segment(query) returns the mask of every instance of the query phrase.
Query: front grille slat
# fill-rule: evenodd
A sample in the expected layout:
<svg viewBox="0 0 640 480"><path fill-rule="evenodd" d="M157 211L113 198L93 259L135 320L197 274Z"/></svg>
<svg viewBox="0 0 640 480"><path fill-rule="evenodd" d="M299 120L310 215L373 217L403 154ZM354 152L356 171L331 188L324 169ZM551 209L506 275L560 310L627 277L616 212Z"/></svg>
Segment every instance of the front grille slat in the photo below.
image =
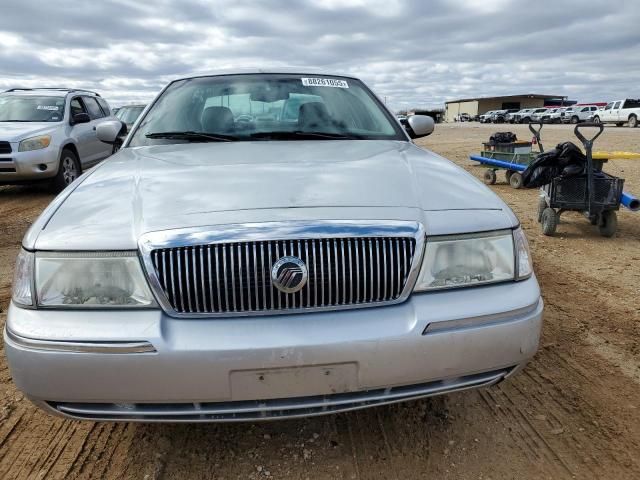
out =
<svg viewBox="0 0 640 480"><path fill-rule="evenodd" d="M416 240L412 237L346 237L232 242L157 248L151 251L150 258L154 269L156 284L160 284L167 303L177 315L246 313L270 311L279 312L310 308L335 308L398 301L401 297L413 265ZM298 292L284 294L274 286L271 276L271 268L278 259L289 255L299 257L307 267L307 282Z"/></svg>
<svg viewBox="0 0 640 480"><path fill-rule="evenodd" d="M12 153L12 149L11 144L7 141L0 141L0 154L7 154Z"/></svg>

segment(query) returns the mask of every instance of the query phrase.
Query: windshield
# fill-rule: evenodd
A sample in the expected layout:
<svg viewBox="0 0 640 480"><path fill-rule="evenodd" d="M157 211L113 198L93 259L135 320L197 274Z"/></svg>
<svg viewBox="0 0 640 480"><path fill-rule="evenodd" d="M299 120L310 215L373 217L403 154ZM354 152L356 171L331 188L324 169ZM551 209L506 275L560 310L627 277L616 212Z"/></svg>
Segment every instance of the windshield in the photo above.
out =
<svg viewBox="0 0 640 480"><path fill-rule="evenodd" d="M57 122L62 121L64 115L65 97L20 95L4 94L0 96L0 122Z"/></svg>
<svg viewBox="0 0 640 480"><path fill-rule="evenodd" d="M398 123L360 81L348 78L277 74L255 74L251 75L228 75L180 80L170 84L153 105L133 134L129 145L134 146L193 141L212 141L224 139L237 141L260 140L386 139L407 140Z"/></svg>
<svg viewBox="0 0 640 480"><path fill-rule="evenodd" d="M138 107L123 107L117 111L115 115L118 119L127 124L133 124L137 119L144 109L144 106Z"/></svg>

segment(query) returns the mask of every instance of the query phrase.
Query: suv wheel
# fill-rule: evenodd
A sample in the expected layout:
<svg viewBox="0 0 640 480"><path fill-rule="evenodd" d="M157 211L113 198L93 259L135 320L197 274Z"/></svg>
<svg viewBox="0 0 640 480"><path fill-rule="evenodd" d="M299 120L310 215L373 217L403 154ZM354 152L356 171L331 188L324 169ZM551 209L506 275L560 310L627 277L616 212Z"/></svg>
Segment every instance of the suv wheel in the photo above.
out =
<svg viewBox="0 0 640 480"><path fill-rule="evenodd" d="M636 128L638 125L638 120L636 116L635 115L631 115L629 118L628 123L629 123L629 127L634 128Z"/></svg>
<svg viewBox="0 0 640 480"><path fill-rule="evenodd" d="M599 116L596 116L593 118L593 122L597 124L600 124L601 122Z"/></svg>
<svg viewBox="0 0 640 480"><path fill-rule="evenodd" d="M571 119L571 123L574 124L580 123L579 122L579 117L577 116L572 116Z"/></svg>
<svg viewBox="0 0 640 480"><path fill-rule="evenodd" d="M61 191L69 185L79 177L81 172L78 159L74 152L69 149L63 149L57 173L53 180L53 189L57 192Z"/></svg>

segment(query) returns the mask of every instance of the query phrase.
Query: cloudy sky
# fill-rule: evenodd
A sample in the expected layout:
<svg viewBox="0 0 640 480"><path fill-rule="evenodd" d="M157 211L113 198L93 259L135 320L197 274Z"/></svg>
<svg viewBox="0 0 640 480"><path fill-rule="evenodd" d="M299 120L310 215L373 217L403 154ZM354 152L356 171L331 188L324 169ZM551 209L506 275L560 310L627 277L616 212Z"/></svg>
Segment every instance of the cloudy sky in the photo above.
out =
<svg viewBox="0 0 640 480"><path fill-rule="evenodd" d="M603 101L619 97L640 97L640 3L636 0L539 0L260 0L151 0L74 1L2 0L0 19L0 88L19 86L69 86L96 89L115 106L135 101L149 101L168 80L185 75L235 69L288 67L353 74L363 79L395 109L417 106L439 106L447 99L500 94L531 93L563 94L580 101Z"/></svg>

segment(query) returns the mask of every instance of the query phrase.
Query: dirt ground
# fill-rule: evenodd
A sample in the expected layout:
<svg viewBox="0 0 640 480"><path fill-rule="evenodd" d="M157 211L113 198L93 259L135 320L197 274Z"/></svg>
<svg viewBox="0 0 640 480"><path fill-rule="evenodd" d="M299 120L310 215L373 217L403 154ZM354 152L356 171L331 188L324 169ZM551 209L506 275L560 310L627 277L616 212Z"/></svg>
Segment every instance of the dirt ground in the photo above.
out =
<svg viewBox="0 0 640 480"><path fill-rule="evenodd" d="M620 212L618 234L606 240L579 215L564 215L555 238L543 237L536 221L536 190L512 190L498 173L500 182L492 188L513 208L528 233L546 305L544 331L538 355L520 375L493 388L357 412L303 420L231 425L156 425L77 422L51 417L35 409L14 387L3 354L0 358L0 479L42 478L231 479L239 478L350 479L425 478L448 479L638 479L640 473L640 213ZM5 311L10 295L10 277L22 235L53 196L42 190L23 187L0 187L0 307ZM497 126L473 124L438 125L434 134L418 143L446 156L481 178L483 169L467 159L493 131L510 129L524 139L531 137L525 126ZM597 148L640 151L640 129L608 127L597 143ZM604 170L626 178L626 190L640 195L640 161L611 161ZM573 137L570 126L544 126L543 137L546 148ZM4 323L5 312L0 313L0 324Z"/></svg>

